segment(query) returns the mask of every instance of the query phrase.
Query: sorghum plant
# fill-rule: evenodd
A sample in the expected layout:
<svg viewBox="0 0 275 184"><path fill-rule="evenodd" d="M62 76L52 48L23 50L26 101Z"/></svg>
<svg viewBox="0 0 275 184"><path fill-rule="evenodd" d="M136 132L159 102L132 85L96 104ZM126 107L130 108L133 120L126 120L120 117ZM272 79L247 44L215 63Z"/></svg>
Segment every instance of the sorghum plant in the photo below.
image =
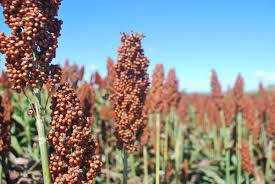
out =
<svg viewBox="0 0 275 184"><path fill-rule="evenodd" d="M0 86L4 88L8 88L10 85L9 84L8 77L5 71L2 71L2 73L0 79Z"/></svg>
<svg viewBox="0 0 275 184"><path fill-rule="evenodd" d="M145 125L146 116L143 111L143 108L146 97L146 92L149 85L149 80L147 70L149 63L148 59L144 56L142 47L141 46L141 41L144 36L133 32L129 35L122 33L121 41L121 45L118 52L118 60L115 66L116 70L116 75L117 79L114 86L115 91L111 98L112 99L116 126L116 136L118 141L117 145L119 149L125 148L129 152L134 152L137 148L137 141L140 136L139 132L141 132Z"/></svg>
<svg viewBox="0 0 275 184"><path fill-rule="evenodd" d="M236 106L231 95L230 95L226 97L224 103L224 113L225 123L227 126L231 125L232 122L234 117L236 114Z"/></svg>
<svg viewBox="0 0 275 184"><path fill-rule="evenodd" d="M133 32L130 34L121 33L121 44L118 51L118 58L117 62L115 66L116 72L116 80L114 86L114 92L111 98L114 113L115 129L115 133L117 140L117 147L124 150L124 177L123 182L126 183L127 181L127 152L133 152L137 150L137 140L139 140L145 126L146 115L143 110L146 97L147 89L149 85L149 78L147 72L149 61L145 55L141 45L141 41L145 36Z"/></svg>
<svg viewBox="0 0 275 184"><path fill-rule="evenodd" d="M221 110L223 108L224 104L224 100L223 96L220 82L219 82L217 74L215 70L212 70L211 79L211 95L212 99L216 105L219 110Z"/></svg>
<svg viewBox="0 0 275 184"><path fill-rule="evenodd" d="M105 83L104 85L108 92L112 94L114 89L113 90L114 81L115 83L116 73L115 66L114 62L112 58L108 58L107 61L107 75L104 79L104 83Z"/></svg>
<svg viewBox="0 0 275 184"><path fill-rule="evenodd" d="M85 117L89 118L89 120L93 121L93 116L95 113L95 90L92 84L85 81L85 82L80 85L78 91L77 90L78 95Z"/></svg>
<svg viewBox="0 0 275 184"><path fill-rule="evenodd" d="M242 142L241 151L240 149L241 157L241 163L243 171L249 174L250 175L252 175L254 171L254 165L252 159L250 150L249 145L246 139L243 139Z"/></svg>
<svg viewBox="0 0 275 184"><path fill-rule="evenodd" d="M188 99L185 93L183 92L181 92L180 97L179 103L177 108L176 112L181 121L182 122L186 122L188 117Z"/></svg>
<svg viewBox="0 0 275 184"><path fill-rule="evenodd" d="M162 105L163 97L163 91L164 73L164 68L162 64L157 64L155 67L152 77L151 87L147 96L146 104L147 104L149 114L150 113L156 113L161 111L162 109L163 103Z"/></svg>
<svg viewBox="0 0 275 184"><path fill-rule="evenodd" d="M233 92L233 99L236 105L236 107L238 111L238 112L242 111L241 102L244 95L244 81L242 76L240 75L242 74L238 74L237 78L234 85Z"/></svg>
<svg viewBox="0 0 275 184"><path fill-rule="evenodd" d="M81 107L81 103L73 89L68 86L68 83L60 86L56 94L52 96L52 114L51 129L48 135L48 139L53 151L50 156L50 171L53 182L57 184L62 183L93 183L93 180L100 171L102 164L100 158L96 155L96 151L98 144L95 139L91 138L89 125Z"/></svg>
<svg viewBox="0 0 275 184"><path fill-rule="evenodd" d="M38 132L40 150L44 179L44 183L48 184L50 181L48 163L47 143L46 142L44 125L43 121L45 120L44 116L45 112L44 105L41 105L40 91L45 83L49 83L53 86L60 81L60 69L58 65L51 64L51 62L55 56L57 45L57 39L60 35L62 21L56 18L61 0L48 0L44 1L38 0L1 0L0 3L3 7L3 14L5 19L5 23L12 29L10 35L6 36L2 31L0 34L0 52L5 55L5 64L7 68L6 71L11 84L11 88L19 92L23 91L26 96L25 89L30 89L35 99L34 105L36 116L36 124Z"/></svg>
<svg viewBox="0 0 275 184"><path fill-rule="evenodd" d="M259 95L257 99L258 99L256 105L258 109L258 114L260 122L263 123L266 121L267 117L267 112L270 101L270 97L268 92L264 89L264 87L262 83L259 83L259 86L258 91Z"/></svg>
<svg viewBox="0 0 275 184"><path fill-rule="evenodd" d="M163 110L165 115L167 115L170 111L170 107L174 110L176 109L179 99L178 84L178 80L176 76L175 69L173 68L174 69L170 69L167 77L164 84L163 97Z"/></svg>
<svg viewBox="0 0 275 184"><path fill-rule="evenodd" d="M3 153L7 152L10 142L11 135L10 134L11 124L12 106L10 102L10 96L8 92L5 92L0 98L0 152Z"/></svg>
<svg viewBox="0 0 275 184"><path fill-rule="evenodd" d="M71 86L75 89L80 81L82 81L84 74L85 69L84 66L81 66L79 70L79 66L75 63L71 66L68 59L67 59L63 68L62 69L62 76L61 83L69 82L70 86Z"/></svg>
<svg viewBox="0 0 275 184"><path fill-rule="evenodd" d="M267 124L265 129L267 133L271 138L275 138L275 95L273 95L269 106L268 108L268 112L269 120Z"/></svg>
<svg viewBox="0 0 275 184"><path fill-rule="evenodd" d="M243 111L243 116L245 121L246 127L248 132L252 134L255 126L256 120L256 109L255 109L253 104L250 98L248 97L244 97L241 102L241 105L243 108L242 107Z"/></svg>
<svg viewBox="0 0 275 184"><path fill-rule="evenodd" d="M97 84L99 88L104 88L104 79L103 79L98 71L96 71L91 77L91 81L95 84Z"/></svg>
<svg viewBox="0 0 275 184"><path fill-rule="evenodd" d="M8 182L11 182L9 177L9 173L7 160L8 154L9 149L11 140L11 129L12 125L11 118L13 109L10 100L10 95L8 91L7 91L1 96L0 97L0 157L0 181L2 181L2 173L3 169L6 177L6 181ZM3 166L4 168L4 169L2 168Z"/></svg>

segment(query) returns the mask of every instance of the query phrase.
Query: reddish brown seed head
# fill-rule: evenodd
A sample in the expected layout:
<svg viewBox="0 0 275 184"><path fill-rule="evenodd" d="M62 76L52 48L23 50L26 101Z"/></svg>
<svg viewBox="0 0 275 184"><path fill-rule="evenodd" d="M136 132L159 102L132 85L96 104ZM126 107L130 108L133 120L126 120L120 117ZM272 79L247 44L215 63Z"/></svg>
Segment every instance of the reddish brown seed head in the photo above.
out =
<svg viewBox="0 0 275 184"><path fill-rule="evenodd" d="M10 95L8 91L6 91L3 96L0 96L0 153L4 153L4 152L8 151L11 139L11 131L10 133L11 127L11 118L13 110L11 103L11 100Z"/></svg>
<svg viewBox="0 0 275 184"><path fill-rule="evenodd" d="M223 109L224 105L224 97L223 97L221 85L218 79L218 78L217 74L215 70L212 70L211 79L211 97L215 104L219 110Z"/></svg>
<svg viewBox="0 0 275 184"><path fill-rule="evenodd" d="M243 171L249 173L247 174L252 175L254 171L254 166L251 155L249 145L247 141L248 140L243 139L242 144L242 146L240 150L241 156L241 162Z"/></svg>
<svg viewBox="0 0 275 184"><path fill-rule="evenodd" d="M51 128L48 135L48 140L53 152L50 156L50 171L53 183L67 183L64 179L74 180L72 183L87 183L93 180L95 176L99 174L102 163L100 159L97 155L98 143L96 139L91 138L91 133L90 126L81 107L81 103L73 89L69 87L68 82L65 85L61 85L57 91L57 94L52 96L52 103L51 107L52 111L52 120L50 124Z"/></svg>
<svg viewBox="0 0 275 184"><path fill-rule="evenodd" d="M133 32L130 34L121 33L121 44L118 51L118 57L117 62L115 66L116 72L116 81L114 85L114 92L111 98L112 105L114 113L114 118L116 129L115 134L117 138L117 145L119 149L125 148L128 152L132 152L136 150L138 141L139 140L145 126L146 120L146 116L143 110L146 97L147 89L149 85L149 78L147 72L149 61L145 55L141 45L141 41L144 36Z"/></svg>
<svg viewBox="0 0 275 184"><path fill-rule="evenodd" d="M171 108L175 110L178 104L180 95L179 96L178 85L178 78L177 80L175 69L173 68L174 69L170 69L167 77L164 84L163 95L163 111L166 116L169 112Z"/></svg>
<svg viewBox="0 0 275 184"><path fill-rule="evenodd" d="M162 64L157 64L155 67L152 77L152 80L151 87L147 96L146 105L149 113L156 113L162 111L163 95L163 91L164 73L164 68Z"/></svg>
<svg viewBox="0 0 275 184"><path fill-rule="evenodd" d="M59 72L56 72L55 66L50 63L55 57L58 44L57 39L60 35L62 21L57 19L58 11L61 0L51 1L45 1L29 0L25 1L13 0L8 1L0 1L1 6L2 4L5 23L11 28L11 32L8 36L1 32L0 35L0 53L5 54L5 65L7 68L7 75L10 80L11 88L19 92L26 87L42 87L42 85L49 82L53 85L57 83Z"/></svg>
<svg viewBox="0 0 275 184"><path fill-rule="evenodd" d="M244 80L242 76L240 75L242 74L238 74L237 78L235 82L234 88L233 89L233 93L234 101L236 105L238 111L242 111L241 106L241 99L243 98L244 94Z"/></svg>

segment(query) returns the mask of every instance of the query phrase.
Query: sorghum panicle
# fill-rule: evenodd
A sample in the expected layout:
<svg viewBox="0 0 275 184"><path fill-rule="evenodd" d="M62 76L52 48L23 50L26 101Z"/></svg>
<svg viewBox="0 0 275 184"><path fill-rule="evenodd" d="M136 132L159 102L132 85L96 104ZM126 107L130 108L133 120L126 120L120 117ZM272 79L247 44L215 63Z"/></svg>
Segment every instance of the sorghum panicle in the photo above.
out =
<svg viewBox="0 0 275 184"><path fill-rule="evenodd" d="M224 105L224 97L222 93L222 90L220 82L219 82L217 74L215 70L212 70L211 79L211 97L215 104L219 110L222 110Z"/></svg>
<svg viewBox="0 0 275 184"><path fill-rule="evenodd" d="M93 78L92 81L96 84L97 84L99 88L105 88L104 83L104 79L103 79L98 71L96 71L92 76L91 78Z"/></svg>
<svg viewBox="0 0 275 184"><path fill-rule="evenodd" d="M83 67L82 65L79 70L79 66L75 63L72 65L71 66L68 59L67 59L63 68L62 69L62 76L61 83L63 83L68 82L72 88L76 89L78 85L79 82L82 81L84 75L85 69L84 65Z"/></svg>
<svg viewBox="0 0 275 184"><path fill-rule="evenodd" d="M164 73L164 68L162 64L157 64L155 67L152 77L152 80L151 87L147 96L146 104L147 104L148 109L149 113L156 113L161 111L162 110L161 106L162 106L163 91Z"/></svg>
<svg viewBox="0 0 275 184"><path fill-rule="evenodd" d="M85 117L89 118L89 120L93 121L93 116L95 113L95 90L92 84L85 81L79 87L77 91L78 96L80 101L81 106Z"/></svg>
<svg viewBox="0 0 275 184"><path fill-rule="evenodd" d="M8 79L8 77L5 71L2 70L2 73L0 79L0 85L5 88L8 88L10 85Z"/></svg>
<svg viewBox="0 0 275 184"><path fill-rule="evenodd" d="M237 78L234 85L233 92L234 101L236 105L236 107L238 111L242 111L241 102L242 99L244 95L244 80L242 76L240 75L242 74L238 74Z"/></svg>
<svg viewBox="0 0 275 184"><path fill-rule="evenodd" d="M57 39L60 35L62 21L56 18L61 0L50 1L32 0L1 0L0 3L3 7L3 14L5 19L5 23L12 29L11 33L7 37L2 31L0 34L0 53L5 54L6 65L7 69L6 71L11 83L11 87L19 92L25 87L31 86L34 87L39 87L48 82L49 79L54 79L58 78L56 71L58 71L58 65L52 65L50 64L54 57L55 57L57 45ZM54 84L60 81L50 80Z"/></svg>
<svg viewBox="0 0 275 184"><path fill-rule="evenodd" d="M247 129L249 133L253 133L253 131L256 121L256 111L254 107L254 105L249 97L245 96L241 101L241 105L243 110L243 116L245 120L246 126Z"/></svg>
<svg viewBox="0 0 275 184"><path fill-rule="evenodd" d="M186 122L188 115L188 99L185 93L183 92L181 92L180 97L179 103L177 108L176 111L177 115L181 121L182 122Z"/></svg>
<svg viewBox="0 0 275 184"><path fill-rule="evenodd" d="M234 117L236 114L236 106L234 102L233 97L230 95L226 97L224 103L225 101L224 106L224 110L223 108L224 112L225 123L227 126L231 125L232 122Z"/></svg>
<svg viewBox="0 0 275 184"><path fill-rule="evenodd" d="M13 109L11 104L10 101L10 96L7 90L4 94L5 95L0 96L0 153L3 153L7 151L9 147L11 139L11 131L10 133L11 127L11 118Z"/></svg>
<svg viewBox="0 0 275 184"><path fill-rule="evenodd" d="M208 119L208 123L210 127L214 125L215 124L219 126L221 126L221 123L220 112L214 101L210 97L206 99L206 110ZM205 108L204 106L201 108Z"/></svg>
<svg viewBox="0 0 275 184"><path fill-rule="evenodd" d="M263 84L261 83L259 83L259 87L258 91L259 95L257 99L257 103L256 105L258 109L258 113L259 119L261 123L265 122L267 114L267 112L270 101L269 93L265 90Z"/></svg>
<svg viewBox="0 0 275 184"><path fill-rule="evenodd" d="M172 108L175 110L178 104L179 98L180 96L178 90L178 78L177 80L175 69L173 68L174 69L170 69L167 77L164 84L163 97L163 110L165 115L167 115L169 112L171 107Z"/></svg>
<svg viewBox="0 0 275 184"><path fill-rule="evenodd" d="M205 100L205 96L197 94L196 93L193 97L193 101L196 111L196 119L198 123L199 121L199 123L203 129L204 131L206 127L204 117L204 112Z"/></svg>
<svg viewBox="0 0 275 184"><path fill-rule="evenodd" d="M274 138L275 136L275 96L273 93L272 97L271 102L268 108L268 114L269 120L266 126L266 131L269 136Z"/></svg>
<svg viewBox="0 0 275 184"><path fill-rule="evenodd" d="M50 155L50 171L53 182L57 184L70 183L92 183L93 179L100 171L102 164L100 157L96 155L96 151L98 144L96 140L90 137L91 130L82 110L79 99L77 97L73 89L68 86L68 82L65 85L61 85L57 91L57 94L52 96L52 114L51 128L48 135L48 140L50 144L52 151Z"/></svg>
<svg viewBox="0 0 275 184"><path fill-rule="evenodd" d="M118 58L117 62L115 66L116 70L116 75L117 79L114 85L114 92L112 96L111 95L111 100L114 112L114 116L115 125L116 129L115 134L117 138L117 145L119 149L125 148L129 152L134 152L137 148L137 140L139 140L146 122L146 115L143 110L146 97L147 89L149 85L149 78L147 72L149 61L145 55L141 45L141 40L145 37L136 33L132 32L133 33L129 34L122 33L121 42L118 53Z"/></svg>
<svg viewBox="0 0 275 184"><path fill-rule="evenodd" d="M101 131L100 136L101 136L103 141L105 144L111 142L110 138L111 134L111 130L112 128L110 123L109 123L112 119L112 113L110 107L109 107L104 103L103 103L100 108L99 115L101 121L100 126Z"/></svg>
<svg viewBox="0 0 275 184"><path fill-rule="evenodd" d="M251 155L249 145L247 141L248 140L243 139L242 142L242 146L240 150L241 156L241 162L243 171L247 172L250 175L252 175L254 171L254 166Z"/></svg>
<svg viewBox="0 0 275 184"><path fill-rule="evenodd" d="M114 89L113 88L114 83L116 79L116 73L115 66L114 62L112 58L108 58L107 61L107 75L104 80L104 85L106 88L108 92L112 94Z"/></svg>

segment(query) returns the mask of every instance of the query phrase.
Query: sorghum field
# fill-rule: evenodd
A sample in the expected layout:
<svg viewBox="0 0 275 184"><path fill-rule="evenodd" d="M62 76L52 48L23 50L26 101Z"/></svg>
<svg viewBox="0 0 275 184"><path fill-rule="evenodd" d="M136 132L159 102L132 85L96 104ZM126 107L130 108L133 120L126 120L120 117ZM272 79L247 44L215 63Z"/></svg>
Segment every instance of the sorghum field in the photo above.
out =
<svg viewBox="0 0 275 184"><path fill-rule="evenodd" d="M142 47L143 35L133 32L116 35L121 39L116 60L109 57L106 63L107 76L103 77L97 72L90 74L90 80L83 80L85 68L67 60L62 66L51 63L55 56L62 23L57 17L61 0L1 0L5 22L12 30L10 34L0 33L0 52L5 56L5 68L0 79L0 152L1 156L0 183L19 184L46 183L65 184L120 183L139 184L180 183L255 184L275 183L275 94L260 83L257 91L249 93L244 91L245 81L240 73L236 78L235 85L224 93L215 70L209 73L211 93L188 93L179 90L178 81L175 69L166 68L161 64L155 65L152 76L148 75L147 69L150 63ZM164 70L170 71L166 77Z"/></svg>

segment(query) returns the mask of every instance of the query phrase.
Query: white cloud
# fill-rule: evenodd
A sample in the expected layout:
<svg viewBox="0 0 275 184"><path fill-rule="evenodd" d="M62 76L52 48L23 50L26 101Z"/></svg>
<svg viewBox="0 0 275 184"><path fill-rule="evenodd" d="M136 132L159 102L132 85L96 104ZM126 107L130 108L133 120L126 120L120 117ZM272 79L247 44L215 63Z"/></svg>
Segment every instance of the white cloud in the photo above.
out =
<svg viewBox="0 0 275 184"><path fill-rule="evenodd" d="M257 71L256 72L256 76L262 81L266 83L274 83L275 81L275 73L273 72L267 72L265 71L259 70Z"/></svg>

